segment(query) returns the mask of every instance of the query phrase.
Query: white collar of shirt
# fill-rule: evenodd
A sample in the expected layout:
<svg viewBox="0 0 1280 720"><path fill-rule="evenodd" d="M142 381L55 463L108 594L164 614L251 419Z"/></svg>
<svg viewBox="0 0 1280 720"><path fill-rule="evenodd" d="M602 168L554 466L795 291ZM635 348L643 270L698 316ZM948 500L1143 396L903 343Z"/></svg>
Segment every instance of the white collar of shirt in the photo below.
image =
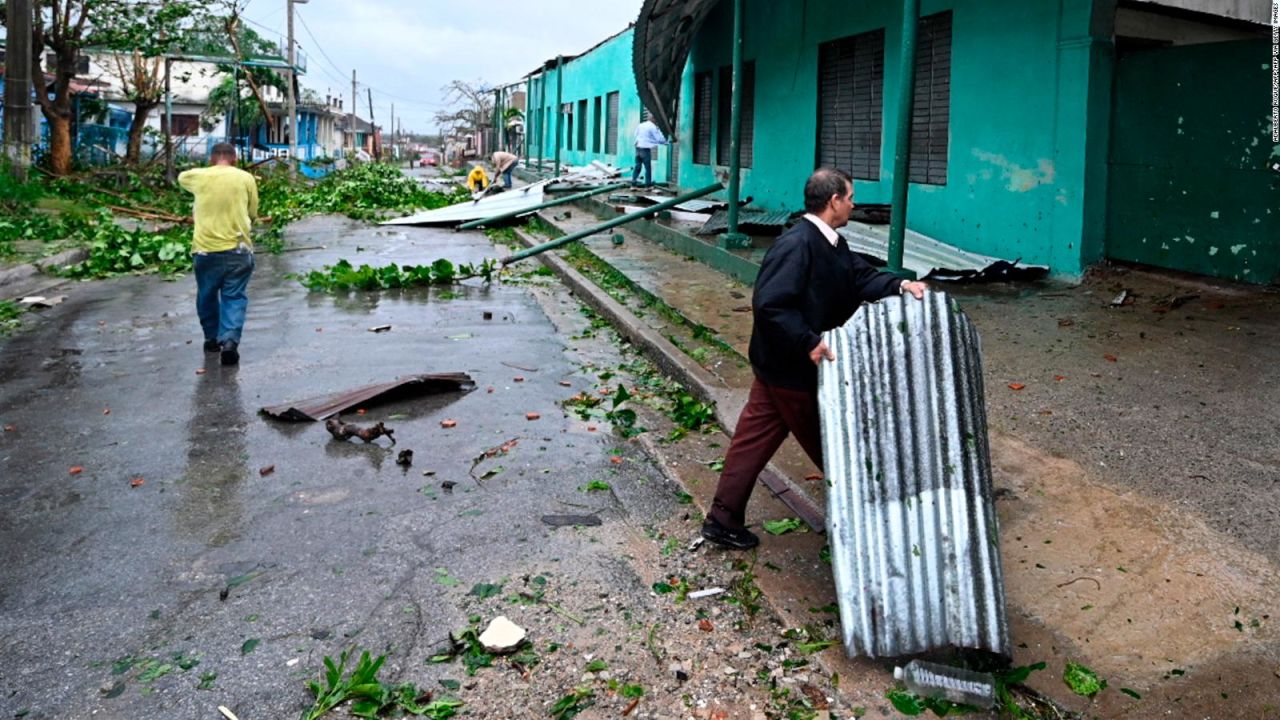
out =
<svg viewBox="0 0 1280 720"><path fill-rule="evenodd" d="M812 213L806 213L803 218L814 224L833 247L837 246L839 238L837 232L821 219Z"/></svg>

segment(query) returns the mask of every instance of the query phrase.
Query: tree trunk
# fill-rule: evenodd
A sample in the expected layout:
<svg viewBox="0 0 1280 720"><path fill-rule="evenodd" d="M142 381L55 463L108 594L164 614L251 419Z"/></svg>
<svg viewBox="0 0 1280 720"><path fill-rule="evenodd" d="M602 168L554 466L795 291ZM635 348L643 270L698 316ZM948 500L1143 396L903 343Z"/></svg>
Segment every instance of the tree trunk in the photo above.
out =
<svg viewBox="0 0 1280 720"><path fill-rule="evenodd" d="M71 120L69 114L46 114L46 118L49 128L49 163L51 172L57 176L64 176L70 174L72 170L72 153Z"/></svg>
<svg viewBox="0 0 1280 720"><path fill-rule="evenodd" d="M135 101L135 109L129 130L127 149L125 158L127 163L136 165L140 160L142 138L144 133L149 115L155 104Z"/></svg>

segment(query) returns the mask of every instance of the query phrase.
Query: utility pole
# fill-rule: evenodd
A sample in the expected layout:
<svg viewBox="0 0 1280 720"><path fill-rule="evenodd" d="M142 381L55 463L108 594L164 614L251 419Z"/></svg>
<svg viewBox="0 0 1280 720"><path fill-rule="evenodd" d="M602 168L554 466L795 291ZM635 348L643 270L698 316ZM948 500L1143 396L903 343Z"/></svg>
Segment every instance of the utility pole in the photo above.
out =
<svg viewBox="0 0 1280 720"><path fill-rule="evenodd" d="M357 89L356 70L353 69L352 74L351 106L349 113L349 130L351 134L351 147L353 154L356 150L356 140L357 138L355 120L356 116L356 95Z"/></svg>
<svg viewBox="0 0 1280 720"><path fill-rule="evenodd" d="M10 0L7 4L7 55L4 91L5 103L3 120L5 155L11 163L11 171L17 180L25 183L31 160L31 146L33 141L31 96L32 92L31 72L32 12L30 0Z"/></svg>
<svg viewBox="0 0 1280 720"><path fill-rule="evenodd" d="M392 146L391 151L393 161L398 159L398 151L394 102L391 102L390 113L391 143Z"/></svg>
<svg viewBox="0 0 1280 720"><path fill-rule="evenodd" d="M371 88L367 88L369 109L370 113L371 139L371 153L375 162L380 161L380 151L378 135L374 115L374 111Z"/></svg>
<svg viewBox="0 0 1280 720"><path fill-rule="evenodd" d="M288 61L289 67L288 78L287 101L289 143L289 162L291 178L297 179L297 139L298 131L297 114L296 79L297 71L296 48L294 36L294 3L306 3L310 0L286 0L287 6Z"/></svg>

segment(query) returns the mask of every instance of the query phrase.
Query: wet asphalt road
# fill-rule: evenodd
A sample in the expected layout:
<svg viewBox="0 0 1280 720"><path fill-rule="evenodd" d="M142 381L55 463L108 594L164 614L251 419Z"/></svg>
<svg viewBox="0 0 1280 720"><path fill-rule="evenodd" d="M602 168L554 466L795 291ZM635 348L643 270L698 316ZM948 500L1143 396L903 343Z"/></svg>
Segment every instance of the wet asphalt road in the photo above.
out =
<svg viewBox="0 0 1280 720"><path fill-rule="evenodd" d="M423 659L467 619L461 598L471 586L574 560L575 537L540 525L541 514L599 509L607 524L628 512L667 513L661 482L613 483L635 489L631 498L585 496L577 489L608 466L614 438L585 430L563 415L557 403L588 383L527 288L498 285L336 296L310 293L285 276L346 257L356 262L478 261L501 253L480 234L416 228L380 229L337 218L312 218L290 230L294 245L328 245L328 249L258 257L239 368L223 368L201 351L192 280L134 277L75 285L64 303L0 346L0 422L15 426L0 437L0 711L0 717L144 719L214 717L225 704L245 718L294 718L311 700L302 682L315 674L323 656L353 645L391 654L384 676L423 682ZM397 431L396 448L333 442L321 424L283 424L260 417L257 408L420 372L466 371L476 380L476 391L372 408L358 422L385 421ZM520 443L510 455L485 461L476 474L502 466L502 472L480 484L468 472L475 455L515 437ZM611 563L565 567L565 573L610 574ZM406 471L394 464L397 450L414 449L414 466ZM630 472L654 474L646 463L629 463ZM392 324L391 332L373 334L369 326ZM453 430L439 426L444 417L458 420Z"/></svg>

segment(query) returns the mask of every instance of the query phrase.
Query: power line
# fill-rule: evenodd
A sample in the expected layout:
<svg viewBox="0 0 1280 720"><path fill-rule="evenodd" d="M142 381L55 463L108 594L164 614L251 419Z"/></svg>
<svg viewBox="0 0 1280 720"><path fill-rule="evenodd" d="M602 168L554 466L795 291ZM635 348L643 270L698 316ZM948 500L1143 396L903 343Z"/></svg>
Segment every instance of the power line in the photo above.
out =
<svg viewBox="0 0 1280 720"><path fill-rule="evenodd" d="M321 44L312 32L301 14L294 15L301 23L303 28L312 41L316 43L317 50L321 55L339 75L343 75L343 70L336 65L324 50Z"/></svg>

